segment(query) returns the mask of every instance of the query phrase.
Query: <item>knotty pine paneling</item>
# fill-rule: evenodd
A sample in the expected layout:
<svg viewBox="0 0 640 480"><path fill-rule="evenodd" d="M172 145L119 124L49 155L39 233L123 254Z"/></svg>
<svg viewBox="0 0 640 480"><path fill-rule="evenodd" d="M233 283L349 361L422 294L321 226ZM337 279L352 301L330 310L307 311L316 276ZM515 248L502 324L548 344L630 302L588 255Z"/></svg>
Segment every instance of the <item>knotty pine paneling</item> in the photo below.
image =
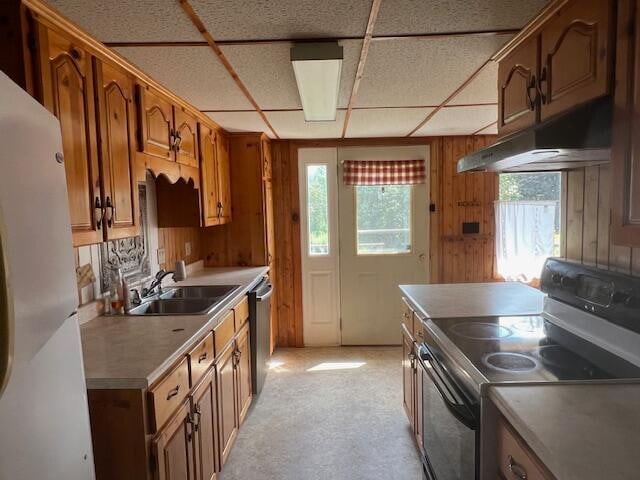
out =
<svg viewBox="0 0 640 480"><path fill-rule="evenodd" d="M165 263L159 266L168 270L173 270L176 260L184 260L188 264L193 263L203 258L201 252L200 227L166 227L164 228L158 228L158 248L165 250ZM186 245L189 241L191 245L191 253L187 256Z"/></svg>
<svg viewBox="0 0 640 480"><path fill-rule="evenodd" d="M610 182L610 166L595 166L570 171L566 173L566 187L564 201L565 209L563 230L565 234L565 255L567 259L576 261L599 268L610 269L628 274L640 275L640 248L634 248L612 244L610 238L610 196L612 186Z"/></svg>
<svg viewBox="0 0 640 480"><path fill-rule="evenodd" d="M431 215L431 234L430 247L432 267L431 276L431 283L479 282L495 280L495 223L494 202L497 198L497 175L493 173L472 173L458 174L456 170L457 162L463 156L489 145L495 141L495 136L457 136L453 137L443 137L432 143L431 156L431 203L435 205L435 211ZM480 234L462 234L462 222L479 222Z"/></svg>

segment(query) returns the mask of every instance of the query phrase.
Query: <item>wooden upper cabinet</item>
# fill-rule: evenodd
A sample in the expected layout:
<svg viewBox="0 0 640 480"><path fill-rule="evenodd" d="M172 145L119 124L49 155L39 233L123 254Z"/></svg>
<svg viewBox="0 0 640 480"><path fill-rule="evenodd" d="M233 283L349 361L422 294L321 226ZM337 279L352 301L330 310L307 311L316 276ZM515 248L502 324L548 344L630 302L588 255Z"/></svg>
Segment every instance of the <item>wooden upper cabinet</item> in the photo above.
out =
<svg viewBox="0 0 640 480"><path fill-rule="evenodd" d="M616 81L612 152L611 160L612 166L611 192L612 196L611 227L612 243L621 245L640 246L640 65L640 3L636 0L619 0L618 5L618 28L616 62Z"/></svg>
<svg viewBox="0 0 640 480"><path fill-rule="evenodd" d="M499 63L498 80L499 113L498 124L499 135L503 136L530 126L536 122L537 96L536 82L537 78L538 39L535 37L528 40L512 52Z"/></svg>
<svg viewBox="0 0 640 480"><path fill-rule="evenodd" d="M217 151L217 137L214 129L201 123L199 126L200 132L199 137L201 180L202 212L203 226L213 226L220 224L220 206L218 180L218 172L216 159Z"/></svg>
<svg viewBox="0 0 640 480"><path fill-rule="evenodd" d="M177 162L184 165L196 168L199 166L199 159L197 137L197 119L182 107L174 107L174 119L175 153Z"/></svg>
<svg viewBox="0 0 640 480"><path fill-rule="evenodd" d="M134 99L134 79L124 71L107 63L95 60L98 119L98 135L100 147L100 166L102 182L102 200L105 214L103 223L107 240L134 236L139 234L139 219L138 196L135 165L135 122Z"/></svg>
<svg viewBox="0 0 640 480"><path fill-rule="evenodd" d="M177 413L153 441L153 447L157 471L154 478L158 480L197 480L194 465L193 446L194 424L189 401L185 401L180 408Z"/></svg>
<svg viewBox="0 0 640 480"><path fill-rule="evenodd" d="M216 163L218 175L218 191L220 206L220 210L219 214L220 220L220 224L229 223L232 219L231 183L230 166L230 145L228 136L218 132L217 139L217 148Z"/></svg>
<svg viewBox="0 0 640 480"><path fill-rule="evenodd" d="M541 68L540 73L541 121L566 110L611 92L611 77L614 51L613 32L613 0L581 0L567 3L545 24L541 32Z"/></svg>
<svg viewBox="0 0 640 480"><path fill-rule="evenodd" d="M70 220L74 246L96 243L102 241L101 218L102 206L100 192L97 153L92 64L91 56L72 40L40 25L38 32L43 103L58 119L60 123L69 203Z"/></svg>
<svg viewBox="0 0 640 480"><path fill-rule="evenodd" d="M171 102L159 92L151 87L143 85L138 85L138 101L139 141L139 150L143 153L167 160L173 160L173 145L174 141L173 130L173 108Z"/></svg>

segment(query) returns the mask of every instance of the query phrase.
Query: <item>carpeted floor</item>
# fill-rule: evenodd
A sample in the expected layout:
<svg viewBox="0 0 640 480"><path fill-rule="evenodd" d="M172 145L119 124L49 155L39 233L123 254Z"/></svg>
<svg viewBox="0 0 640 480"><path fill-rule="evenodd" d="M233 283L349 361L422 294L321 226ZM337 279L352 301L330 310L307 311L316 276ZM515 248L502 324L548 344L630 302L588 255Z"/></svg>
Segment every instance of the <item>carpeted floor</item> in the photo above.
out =
<svg viewBox="0 0 640 480"><path fill-rule="evenodd" d="M221 476L223 480L422 480L421 465L402 404L401 347L343 347L331 348L282 349L275 351L265 386L242 427Z"/></svg>

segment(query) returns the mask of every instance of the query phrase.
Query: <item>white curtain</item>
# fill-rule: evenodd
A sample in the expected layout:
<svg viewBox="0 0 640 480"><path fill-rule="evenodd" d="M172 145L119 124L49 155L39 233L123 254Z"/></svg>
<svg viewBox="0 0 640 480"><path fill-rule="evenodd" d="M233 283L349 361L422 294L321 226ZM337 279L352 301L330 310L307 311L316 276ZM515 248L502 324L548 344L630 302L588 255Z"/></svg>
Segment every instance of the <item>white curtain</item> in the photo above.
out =
<svg viewBox="0 0 640 480"><path fill-rule="evenodd" d="M496 201L495 205L496 231L496 249L498 273L507 280L529 282L535 278L539 278L545 259L554 255L554 239L557 210L560 206L554 201Z"/></svg>

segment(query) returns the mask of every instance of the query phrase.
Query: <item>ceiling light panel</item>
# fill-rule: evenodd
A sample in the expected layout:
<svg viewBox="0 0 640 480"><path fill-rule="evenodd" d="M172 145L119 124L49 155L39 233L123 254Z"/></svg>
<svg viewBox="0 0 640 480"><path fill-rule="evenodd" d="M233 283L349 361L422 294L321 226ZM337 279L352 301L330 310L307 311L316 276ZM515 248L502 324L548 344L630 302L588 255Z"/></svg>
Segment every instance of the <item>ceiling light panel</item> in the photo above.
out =
<svg viewBox="0 0 640 480"><path fill-rule="evenodd" d="M289 39L335 38L346 37L363 37L371 8L371 1L333 0L329 4L315 0L286 0L257 2L246 0L241 1L235 0L191 0L192 6L207 28L217 41L236 40Z"/></svg>
<svg viewBox="0 0 640 480"><path fill-rule="evenodd" d="M290 60L290 50L293 43L289 42L276 42L278 43L243 45L230 45L222 47L223 52L262 109L302 109L294 74ZM361 40L338 40L339 44L343 47L344 59L342 65L342 69L338 99L338 108L346 108L349 100L362 44Z"/></svg>
<svg viewBox="0 0 640 480"><path fill-rule="evenodd" d="M375 109L353 110L349 121L346 137L352 138L383 137L400 137L405 136L431 112L434 108L393 108L391 109Z"/></svg>
<svg viewBox="0 0 640 480"><path fill-rule="evenodd" d="M343 126L345 111L340 109L337 113L336 121L328 122L305 122L303 111L269 112L265 112L269 121L282 139L298 139L329 138L340 138Z"/></svg>
<svg viewBox="0 0 640 480"><path fill-rule="evenodd" d="M438 105L469 78L481 65L507 41L508 36L459 36L455 37L421 39L409 38L374 41L371 45L357 99L356 106L378 107L383 106L425 106Z"/></svg>
<svg viewBox="0 0 640 480"><path fill-rule="evenodd" d="M48 3L99 40L103 42L147 42L202 41L201 35L181 8L177 1L138 0L134 1L128 0L47 0Z"/></svg>
<svg viewBox="0 0 640 480"><path fill-rule="evenodd" d="M116 50L156 80L201 110L250 110L254 108L238 87L222 64L208 46L182 47L172 46L170 47L117 47Z"/></svg>
<svg viewBox="0 0 640 480"><path fill-rule="evenodd" d="M270 136L272 135L266 124L257 112L253 111L254 112L207 112L207 115L227 131L232 132L263 132Z"/></svg>
<svg viewBox="0 0 640 480"><path fill-rule="evenodd" d="M488 125L497 119L497 106L478 106L474 107L446 107L442 109L412 136L430 136L453 135L469 135Z"/></svg>
<svg viewBox="0 0 640 480"><path fill-rule="evenodd" d="M498 99L497 94L497 84L498 66L497 62L489 62L475 78L455 97L450 102L451 105L463 105L489 103L497 103Z"/></svg>
<svg viewBox="0 0 640 480"><path fill-rule="evenodd" d="M375 28L375 35L398 35L432 33L498 30L503 29L519 29L535 16L547 2L543 0L451 0L445 1L383 0Z"/></svg>

